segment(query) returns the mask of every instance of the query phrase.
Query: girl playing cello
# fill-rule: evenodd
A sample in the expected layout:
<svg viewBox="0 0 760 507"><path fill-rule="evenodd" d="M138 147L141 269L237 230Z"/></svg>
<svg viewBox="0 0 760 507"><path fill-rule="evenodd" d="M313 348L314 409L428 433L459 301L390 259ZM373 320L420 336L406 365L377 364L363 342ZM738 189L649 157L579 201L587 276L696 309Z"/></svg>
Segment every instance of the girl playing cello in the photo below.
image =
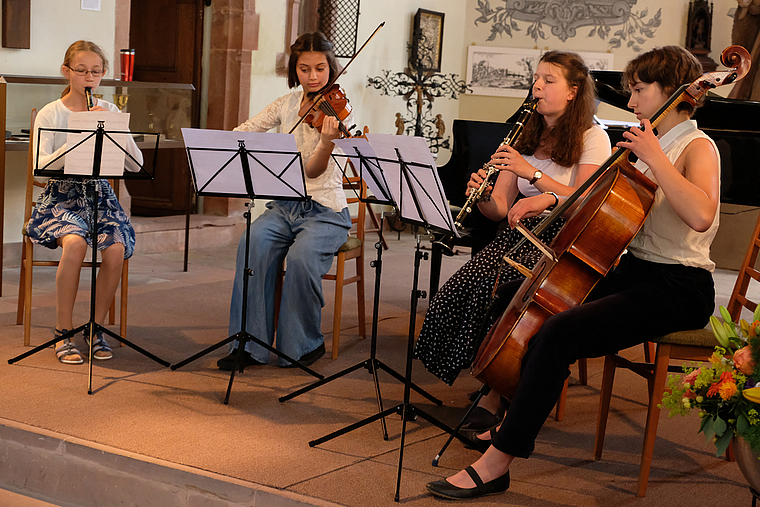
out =
<svg viewBox="0 0 760 507"><path fill-rule="evenodd" d="M505 491L509 488L509 470L515 457L527 458L533 450L536 437L558 398L570 365L580 358L601 357L672 332L704 327L713 311L715 296L712 275L715 266L708 256L718 225L720 166L717 146L689 120L694 111L689 103L681 103L663 118L655 136L649 119L681 84L693 82L702 74L701 64L682 47L668 46L650 51L629 62L624 72L624 84L631 94L628 104L642 124L625 133L618 147L630 149L638 158L636 168L659 185L649 216L615 269L598 283L584 303L548 318L530 341L522 363L520 379L505 418L483 456L466 469L446 479L429 483L427 488L434 495L452 499L474 498ZM508 212L511 227L524 218L534 216L553 204L553 199L540 195L519 201ZM518 282L502 285L499 290L499 300L504 307L520 286Z"/></svg>

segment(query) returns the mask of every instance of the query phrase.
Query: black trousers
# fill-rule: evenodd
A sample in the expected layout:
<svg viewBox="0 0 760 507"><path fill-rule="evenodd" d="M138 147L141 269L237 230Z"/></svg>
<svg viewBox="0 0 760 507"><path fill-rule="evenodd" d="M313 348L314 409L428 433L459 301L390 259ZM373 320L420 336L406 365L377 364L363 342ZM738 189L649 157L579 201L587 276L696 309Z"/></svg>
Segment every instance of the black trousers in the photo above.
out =
<svg viewBox="0 0 760 507"><path fill-rule="evenodd" d="M715 296L712 275L707 270L679 265L660 264L641 260L627 253L616 268L598 283L584 303L548 318L530 341L522 363L520 379L503 424L491 443L498 449L517 457L527 458L533 450L538 433L557 401L569 372L569 366L581 358L601 357L647 341L667 333L704 327L713 311ZM499 287L497 304L505 308L522 281L515 281Z"/></svg>

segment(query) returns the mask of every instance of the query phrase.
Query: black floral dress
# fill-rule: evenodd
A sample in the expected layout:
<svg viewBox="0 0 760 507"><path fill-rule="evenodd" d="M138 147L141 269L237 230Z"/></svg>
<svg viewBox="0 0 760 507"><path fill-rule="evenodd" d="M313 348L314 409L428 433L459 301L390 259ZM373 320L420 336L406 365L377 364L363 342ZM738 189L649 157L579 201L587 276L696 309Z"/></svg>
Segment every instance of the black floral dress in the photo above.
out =
<svg viewBox="0 0 760 507"><path fill-rule="evenodd" d="M477 351L478 333L489 308L502 257L524 237L514 229L505 229L489 245L477 254L449 278L430 303L414 352L414 357L421 360L427 370L451 386L461 370L469 367ZM525 242L510 258L531 269L543 254L529 242ZM540 237L545 244L549 244L564 224L564 220L560 219L545 230ZM516 269L506 265L499 277L499 284L523 277ZM527 228L533 230L543 217L534 217L523 221Z"/></svg>

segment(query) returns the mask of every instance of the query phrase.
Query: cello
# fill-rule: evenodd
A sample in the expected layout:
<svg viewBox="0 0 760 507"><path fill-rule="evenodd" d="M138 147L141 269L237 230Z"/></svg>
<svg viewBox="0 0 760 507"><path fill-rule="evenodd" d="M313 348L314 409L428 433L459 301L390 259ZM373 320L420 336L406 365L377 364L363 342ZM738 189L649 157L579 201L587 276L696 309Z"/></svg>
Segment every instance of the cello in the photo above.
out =
<svg viewBox="0 0 760 507"><path fill-rule="evenodd" d="M517 228L527 237L505 255L505 261L525 274L526 278L504 312L483 341L473 362L472 375L509 400L514 393L519 381L521 362L530 340L548 318L582 303L594 287L609 271L643 225L652 206L657 185L634 167L629 160L630 148L618 148L605 163L531 232L518 223ZM694 106L710 89L739 80L748 73L751 60L748 51L740 46L730 46L722 52L721 61L729 70L706 73L692 83L680 86L650 120L653 128L680 103L687 102ZM545 253L532 270L519 266L508 258L526 239L532 242ZM568 209L584 195L550 246L543 245L536 237Z"/></svg>

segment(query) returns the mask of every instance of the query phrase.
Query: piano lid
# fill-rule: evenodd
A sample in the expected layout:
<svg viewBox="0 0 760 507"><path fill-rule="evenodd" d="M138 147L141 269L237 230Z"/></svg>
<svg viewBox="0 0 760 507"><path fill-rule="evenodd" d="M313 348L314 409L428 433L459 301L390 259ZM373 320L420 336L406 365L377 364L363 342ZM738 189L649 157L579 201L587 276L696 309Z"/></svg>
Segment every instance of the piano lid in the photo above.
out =
<svg viewBox="0 0 760 507"><path fill-rule="evenodd" d="M715 141L720 153L721 161L721 202L751 206L760 206L760 148L760 102L725 98L711 92L706 97L704 104L698 108L694 116L700 128ZM598 97L601 101L627 111L628 94L621 87L622 72L593 70L592 75L595 81ZM609 127L607 131L613 145L622 138L622 132L627 129L619 127Z"/></svg>
<svg viewBox="0 0 760 507"><path fill-rule="evenodd" d="M760 102L725 98L712 92L708 92L704 104L698 108L694 116L700 128L704 130L719 130L739 132L753 132L760 133L760 123L757 119L760 114ZM621 86L622 71L592 70L591 73L595 81L598 97L601 101L627 111L628 94Z"/></svg>

